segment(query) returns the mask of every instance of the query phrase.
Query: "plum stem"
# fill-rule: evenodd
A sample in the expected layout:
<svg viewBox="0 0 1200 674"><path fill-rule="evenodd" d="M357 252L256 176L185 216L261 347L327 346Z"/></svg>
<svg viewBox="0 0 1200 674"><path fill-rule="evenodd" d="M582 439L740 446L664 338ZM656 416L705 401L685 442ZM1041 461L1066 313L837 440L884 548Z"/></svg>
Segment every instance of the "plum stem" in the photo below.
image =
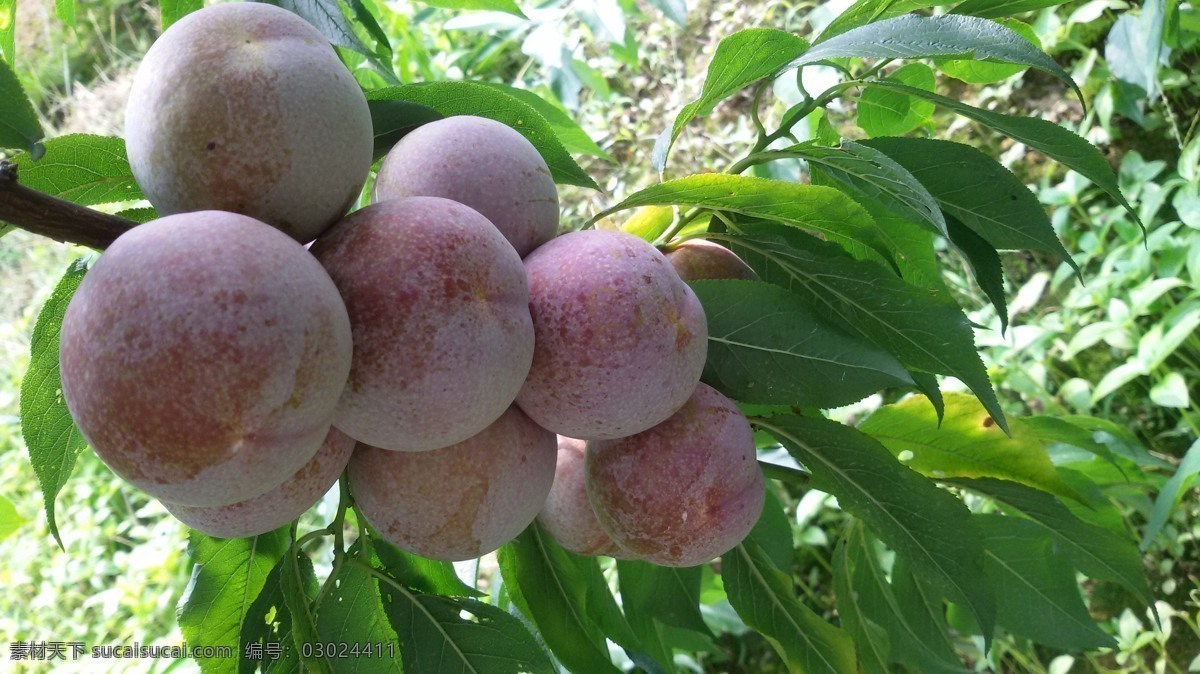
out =
<svg viewBox="0 0 1200 674"><path fill-rule="evenodd" d="M0 220L17 227L57 241L78 244L101 250L107 247L121 234L136 226L135 222L116 216L107 214L63 200L20 184L18 180L18 164L0 160Z"/></svg>

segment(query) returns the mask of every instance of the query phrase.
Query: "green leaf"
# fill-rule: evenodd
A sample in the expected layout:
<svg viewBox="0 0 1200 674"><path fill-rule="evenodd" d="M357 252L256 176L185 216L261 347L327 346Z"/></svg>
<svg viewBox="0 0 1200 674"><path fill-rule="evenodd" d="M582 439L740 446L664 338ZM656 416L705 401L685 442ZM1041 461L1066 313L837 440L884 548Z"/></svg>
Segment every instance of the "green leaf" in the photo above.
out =
<svg viewBox="0 0 1200 674"><path fill-rule="evenodd" d="M1162 0L1146 0L1137 14L1123 13L1114 23L1105 40L1104 57L1112 77L1121 82L1135 86L1143 92L1150 101L1154 101L1161 93L1159 73L1162 56L1166 9L1166 3Z"/></svg>
<svg viewBox="0 0 1200 674"><path fill-rule="evenodd" d="M903 662L921 663L916 668L917 672L927 670L951 673L962 673L966 671L956 651L954 642L947 629L946 606L938 592L929 586L928 582L912 572L911 566L903 557L896 557L892 567L892 590L906 628L914 637L899 642L896 648Z"/></svg>
<svg viewBox="0 0 1200 674"><path fill-rule="evenodd" d="M76 23L76 13L74 0L55 0L55 7L57 18L69 27L75 27Z"/></svg>
<svg viewBox="0 0 1200 674"><path fill-rule="evenodd" d="M1022 425L1033 433L1045 444L1061 443L1093 453L1119 468L1116 456L1108 446L1096 440L1093 432L1069 422L1059 417L1043 416L1025 417L1021 419Z"/></svg>
<svg viewBox="0 0 1200 674"><path fill-rule="evenodd" d="M54 511L55 497L70 476L78 454L88 446L71 417L62 393L59 358L59 345L62 321L69 303L88 269L84 257L74 261L57 285L38 316L31 339L30 363L22 382L20 393L20 413L22 434L36 475L42 490L49 529L62 548Z"/></svg>
<svg viewBox="0 0 1200 674"><path fill-rule="evenodd" d="M884 80L874 80L861 83L866 87L887 89L923 98L987 126L1046 155L1082 175L1099 187L1125 209L1138 224L1144 228L1138 214L1121 193L1116 176L1107 161L1097 148L1075 133L1050 121L1035 117L1011 116L974 107L953 99L922 89Z"/></svg>
<svg viewBox="0 0 1200 674"><path fill-rule="evenodd" d="M243 653L241 638L243 624L255 600L264 587L269 574L283 556L288 546L288 526L256 537L235 539L216 539L193 530L189 535L188 552L194 564L191 577L179 604L178 619L182 635L189 644L209 647L226 646L239 656ZM205 672L232 672L238 669L238 659L215 658L196 658Z"/></svg>
<svg viewBox="0 0 1200 674"><path fill-rule="evenodd" d="M55 138L45 143L45 154L37 162L28 154L17 155L14 159L19 168L20 182L27 187L85 206L137 200L145 198L133 177L127 157L124 140L117 138L77 134Z"/></svg>
<svg viewBox="0 0 1200 674"><path fill-rule="evenodd" d="M649 205L674 205L698 207L725 214L773 221L819 233L827 239L840 243L858 257L883 260L883 256L871 246L879 246L870 216L860 205L836 189L753 177L721 174L697 174L656 184L641 190L595 216L592 220L598 220L620 210Z"/></svg>
<svg viewBox="0 0 1200 674"><path fill-rule="evenodd" d="M1012 633L1055 648L1070 650L1088 650L1117 646L1116 641L1095 624L1082 600L1073 569L1057 560L1051 536L1034 522L1021 518L990 514L976 514L975 520L983 535L985 546L985 569L989 583L997 590L997 622Z"/></svg>
<svg viewBox="0 0 1200 674"><path fill-rule="evenodd" d="M1025 70L1024 66L963 59L936 59L937 67L947 75L968 83L979 84L988 84L1004 80ZM1036 33L1030 25L1014 19L1005 18L996 20L1023 38L1036 48L1041 50L1041 43Z"/></svg>
<svg viewBox="0 0 1200 674"><path fill-rule="evenodd" d="M946 224L936 200L913 175L882 152L853 141L844 140L839 147L824 147L806 143L771 152L771 156L799 158L819 167L823 173L851 193L875 201L909 221L917 223L938 234L947 235Z"/></svg>
<svg viewBox="0 0 1200 674"><path fill-rule="evenodd" d="M687 6L685 0L647 0L650 5L657 8L661 11L673 22L682 27L686 27L687 15Z"/></svg>
<svg viewBox="0 0 1200 674"><path fill-rule="evenodd" d="M886 351L823 321L798 295L776 285L754 281L707 280L690 283L702 304L708 320L709 347L703 380L731 397L747 403L789 405L827 409L851 404L885 387L913 385L903 366Z"/></svg>
<svg viewBox="0 0 1200 674"><path fill-rule="evenodd" d="M436 110L427 106L400 100L368 100L368 107L371 115L374 139L373 144L373 159L377 160L385 156L400 139L422 125L445 117Z"/></svg>
<svg viewBox="0 0 1200 674"><path fill-rule="evenodd" d="M888 674L891 647L889 634L880 623L870 618L866 605L872 600L869 591L879 589L887 592L886 583L881 576L871 578L873 583L862 582L854 572L865 566L860 561L851 559L846 552L847 539L842 538L835 549L832 562L837 611L843 628L854 640L862 674Z"/></svg>
<svg viewBox="0 0 1200 674"><path fill-rule="evenodd" d="M647 615L665 624L707 635L712 634L699 611L702 566L681 568L665 567L634 560L617 560L617 567L623 608L631 620L635 613Z"/></svg>
<svg viewBox="0 0 1200 674"><path fill-rule="evenodd" d="M20 84L19 80L7 61L0 60L0 148L27 150L36 157L40 155L41 147L37 142L44 137L44 132L32 105ZM11 44L4 47L11 61ZM7 18L0 12L0 19Z"/></svg>
<svg viewBox="0 0 1200 674"><path fill-rule="evenodd" d="M132 221L141 224L157 219L160 215L157 210L151 207L143 207L139 208L134 208L118 211L115 215Z"/></svg>
<svg viewBox="0 0 1200 674"><path fill-rule="evenodd" d="M935 106L927 101L882 88L867 88L859 98L857 109L857 123L870 137L903 135L929 122ZM909 63L889 74L887 80L901 83L905 85L931 91L935 88L936 80L933 70L923 63Z"/></svg>
<svg viewBox="0 0 1200 674"><path fill-rule="evenodd" d="M926 478L902 465L880 444L869 436L854 429L825 419L781 415L758 421L757 425L770 433L803 465L811 471L814 486L836 496L842 509L864 521L882 541L910 562L918 573L927 578L953 601L970 609L989 639L994 621L995 599L990 590L977 582L982 573L982 544L972 525L969 512L961 501Z"/></svg>
<svg viewBox="0 0 1200 674"><path fill-rule="evenodd" d="M768 28L751 28L738 31L722 39L709 65L700 97L685 106L677 116L670 130L656 143L652 164L661 173L671 147L686 125L696 117L710 114L716 104L750 84L773 75L803 53L809 47L806 41L786 31Z"/></svg>
<svg viewBox="0 0 1200 674"><path fill-rule="evenodd" d="M159 4L161 17L161 26L164 31L177 21L187 15L203 7L203 0L159 0Z"/></svg>
<svg viewBox="0 0 1200 674"><path fill-rule="evenodd" d="M934 197L945 213L956 218L997 249L1026 249L1043 251L1058 255L1077 270L1076 265L1057 237L1050 222L1036 196L1007 169L986 154L970 146L950 141L912 138L876 138L863 143L881 151L908 169Z"/></svg>
<svg viewBox="0 0 1200 674"><path fill-rule="evenodd" d="M261 667L299 670L300 654L299 644L316 642L311 603L318 594L319 587L311 561L305 553L289 548L267 575L261 590L250 606L242 623L240 636L242 645L240 672L248 674ZM328 671L328 662L323 660L315 667L321 671ZM246 657L251 647L259 657ZM271 651L277 648L277 657Z"/></svg>
<svg viewBox="0 0 1200 674"><path fill-rule="evenodd" d="M796 599L790 576L775 567L760 547L752 541L745 541L721 557L723 583L731 604L747 625L761 633L772 645L791 670L809 674L822 672L852 674L857 671L854 644L848 634L827 622Z"/></svg>
<svg viewBox="0 0 1200 674"><path fill-rule="evenodd" d="M709 235L724 241L765 280L788 288L799 295L824 318L885 348L910 370L956 376L973 390L1002 428L1007 429L1007 423L987 377L985 368L975 351L971 327L961 309L949 299L905 283L889 271L874 263L852 259L834 244L817 240L798 231L770 224L746 224L737 235Z"/></svg>
<svg viewBox="0 0 1200 674"><path fill-rule="evenodd" d="M9 65L16 62L15 47L16 0L0 0L0 55ZM3 91L3 85L0 83L0 91ZM0 98L7 99L7 95ZM4 76L0 76L1 81Z"/></svg>
<svg viewBox="0 0 1200 674"><path fill-rule="evenodd" d="M547 101L537 94L531 91L493 82L478 82L481 84L510 95L527 104L541 114L554 130L556 135L568 152L598 157L607 161L616 163L615 159L596 144L569 114L557 106Z"/></svg>
<svg viewBox="0 0 1200 674"><path fill-rule="evenodd" d="M1167 520L1171 512L1180 502L1196 480L1196 476L1200 473L1200 440L1196 440L1191 446L1180 463L1178 468L1156 497L1153 509L1147 523L1140 549L1143 554L1147 551Z"/></svg>
<svg viewBox="0 0 1200 674"><path fill-rule="evenodd" d="M444 9L461 10L496 11L508 13L525 19L525 16L513 0L418 0L423 4Z"/></svg>
<svg viewBox="0 0 1200 674"><path fill-rule="evenodd" d="M791 519L784 510L783 505L771 484L767 483L765 490L764 506L761 514L748 536L760 546L774 565L782 569L790 569L795 561L795 555Z"/></svg>
<svg viewBox="0 0 1200 674"><path fill-rule="evenodd" d="M859 430L875 438L908 467L930 477L994 477L1022 483L1065 498L1083 500L1058 474L1041 441L1017 419L1011 423L1011 435L1004 434L974 397L963 393L948 392L944 394L945 415L940 423L933 409L924 397L910 397L898 403L881 407L858 426Z"/></svg>
<svg viewBox="0 0 1200 674"><path fill-rule="evenodd" d="M991 498L1031 519L1051 533L1055 538L1057 549L1062 551L1082 573L1096 579L1117 582L1149 604L1154 600L1145 577L1141 559L1133 542L1106 528L1080 520L1052 495L1017 483L989 478L970 480L952 480L956 484Z"/></svg>
<svg viewBox="0 0 1200 674"><path fill-rule="evenodd" d="M354 31L350 21L345 17L337 0L253 0L278 6L296 14L315 27L319 33L335 46L345 48L364 55L373 55L373 51L365 45Z"/></svg>
<svg viewBox="0 0 1200 674"><path fill-rule="evenodd" d="M9 499L0 495L0 541L2 541L14 532L27 521L19 515L15 507Z"/></svg>
<svg viewBox="0 0 1200 674"><path fill-rule="evenodd" d="M897 16L918 10L941 5L952 4L950 0L858 0L835 18L822 32L814 44L819 43L857 27Z"/></svg>
<svg viewBox="0 0 1200 674"><path fill-rule="evenodd" d="M371 540L373 549L378 558L380 567L406 587L421 593L463 597L476 597L484 595L476 589L467 585L460 580L451 563L424 558L400 549L372 532Z"/></svg>
<svg viewBox="0 0 1200 674"><path fill-rule="evenodd" d="M537 627L540 635L559 660L570 671L616 674L620 671L611 664L603 632L595 622L586 602L586 578L572 561L568 553L556 545L534 524L502 548L498 554L500 570L507 589L520 609Z"/></svg>
<svg viewBox="0 0 1200 674"><path fill-rule="evenodd" d="M523 134L538 150L546 162L556 182L598 189L597 185L575 162L559 140L552 125L531 106L511 95L483 84L463 81L454 81L406 85L374 90L367 93L368 101L397 100L419 104L435 110L444 116L471 115L486 117L506 124Z"/></svg>
<svg viewBox="0 0 1200 674"><path fill-rule="evenodd" d="M352 560L343 563L337 571L336 582L316 606L316 642L334 649L327 658L333 672L370 673L388 671L402 672L401 655L402 648L393 650L387 646L397 642L397 635L390 625L379 583L372 570L357 558L355 546L347 554ZM356 650L347 650L356 645Z"/></svg>
<svg viewBox="0 0 1200 674"><path fill-rule="evenodd" d="M945 15L928 17L910 14L871 23L830 38L815 45L789 65L797 67L828 59L848 57L898 59L937 57L961 57L1019 64L1039 69L1052 75L1071 87L1082 102L1083 96L1069 74L1051 58L1010 29L992 21L971 16Z"/></svg>
<svg viewBox="0 0 1200 674"><path fill-rule="evenodd" d="M1069 0L966 0L952 9L952 14L963 14L992 19L1026 13L1050 7L1066 4Z"/></svg>
<svg viewBox="0 0 1200 674"><path fill-rule="evenodd" d="M991 302L1001 323L1001 333L1007 329L1009 319L1003 281L1003 270L998 253L986 240L951 215L947 220L949 240L966 258L977 284Z"/></svg>

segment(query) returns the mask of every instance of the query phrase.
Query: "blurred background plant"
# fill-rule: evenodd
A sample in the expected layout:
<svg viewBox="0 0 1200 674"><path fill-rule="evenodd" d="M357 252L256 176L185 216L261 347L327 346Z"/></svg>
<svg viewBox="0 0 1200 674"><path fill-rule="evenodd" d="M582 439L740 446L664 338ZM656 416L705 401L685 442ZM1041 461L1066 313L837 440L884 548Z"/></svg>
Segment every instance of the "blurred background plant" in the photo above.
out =
<svg viewBox="0 0 1200 674"><path fill-rule="evenodd" d="M847 138L908 131L969 142L1001 158L1037 193L1082 272L1082 284L1065 264L1013 253L1002 257L1010 280L1007 330L963 262L944 278L971 308L985 362L1007 408L1017 414L1094 415L1107 421L1088 430L1118 458L1115 464L1061 446L1053 458L1064 475L1078 470L1099 484L1109 509L1095 514L1150 533L1143 547L1161 621L1157 622L1124 591L1108 582L1088 586L1091 608L1120 646L1099 655L1071 655L1007 635L985 657L978 642L966 636L955 645L977 671L1086 672L1200 672L1200 514L1195 475L1200 472L1200 70L1200 13L1192 3L1152 0L1137 8L1122 0L1075 1L1031 11L1008 24L1047 50L1080 82L1090 103L1086 112L1054 79L990 64L937 63L939 91L983 108L1041 117L1069 126L1101 147L1119 173L1121 187L1148 229L1145 237L1128 215L1085 180L947 114L874 91L848 94L826 119L815 116L795 129L800 141L828 126ZM771 26L811 37L850 3L701 0L563 0L515 5L509 0L439 0L427 3L361 1L379 18L378 25L347 15L357 40L374 47L368 55L339 50L360 79L375 86L388 82L377 63L390 61L400 82L474 78L537 92L579 122L598 146L583 163L606 193L563 187L564 227L577 227L612 199L659 179L650 157L655 140L683 105L698 95L711 54L722 37L746 26ZM51 538L17 425L18 391L36 313L70 260L86 252L10 231L0 243L0 527L0 632L6 640L57 639L97 644L180 643L174 611L189 578L185 531L157 503L119 481L88 451L57 502L65 552ZM48 0L0 1L0 49L15 67L52 136L71 133L121 134L124 103L135 64L161 29L157 4L114 0L79 2L67 18ZM831 556L844 520L833 497L789 487L778 494L795 542L792 582L813 607L832 606ZM707 654L677 662L686 672L784 672L768 642L742 624L720 592L718 575L706 574L704 615L716 638L694 646ZM746 92L689 127L672 154L672 175L718 169L756 137ZM845 77L835 68L815 67L777 81L764 96L764 115L774 115ZM887 72L913 86L933 87L934 70L918 63ZM779 162L755 170L773 177L804 179L803 164ZM150 671L194 671L193 663L160 661ZM859 418L881 403L875 397L840 413ZM879 111L863 129L855 124L863 105ZM147 671L147 661L135 661L125 671ZM307 518L328 517L328 502Z"/></svg>

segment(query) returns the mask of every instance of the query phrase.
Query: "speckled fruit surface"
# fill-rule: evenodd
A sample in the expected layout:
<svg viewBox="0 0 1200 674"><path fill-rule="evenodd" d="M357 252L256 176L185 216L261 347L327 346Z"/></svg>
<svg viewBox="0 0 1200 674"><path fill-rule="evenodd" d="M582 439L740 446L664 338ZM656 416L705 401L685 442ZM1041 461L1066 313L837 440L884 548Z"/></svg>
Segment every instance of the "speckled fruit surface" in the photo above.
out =
<svg viewBox="0 0 1200 674"><path fill-rule="evenodd" d="M176 21L151 47L137 69L126 111L125 136L131 169L146 196L162 215L211 209L243 213L277 227L301 242L310 240L345 214L360 192L371 167L373 133L369 111L361 89L324 37L310 24L291 12L263 3L232 3L209 6Z"/></svg>
<svg viewBox="0 0 1200 674"><path fill-rule="evenodd" d="M719 244L701 239L693 239L682 243L666 253L666 257L683 281L691 281L709 279L726 279L757 280L758 276L744 261L729 249Z"/></svg>
<svg viewBox="0 0 1200 674"><path fill-rule="evenodd" d="M486 430L456 445L429 452L393 452L359 444L349 466L350 486L363 515L383 537L403 549L428 558L450 561L466 560L491 552L516 536L533 521L549 493L554 477L556 454L555 435L537 426L514 405Z"/></svg>
<svg viewBox="0 0 1200 674"><path fill-rule="evenodd" d="M586 230L563 235L542 246L524 260L530 290L530 304L537 344L530 373L516 401L540 425L564 436L587 439L619 438L641 432L666 419L688 400L699 380L707 352L707 323L698 299L653 246L634 236L613 230Z"/></svg>
<svg viewBox="0 0 1200 674"><path fill-rule="evenodd" d="M600 522L613 541L637 557L664 566L693 566L711 560L732 548L747 535L759 517L764 503L764 479L757 463L753 433L745 417L731 400L702 383L687 404L663 424L631 437L606 441L592 441L587 444L585 469L588 494Z"/></svg>
<svg viewBox="0 0 1200 674"><path fill-rule="evenodd" d="M451 199L474 208L495 224L522 257L556 235L559 219L557 190L546 163L533 145L521 134L504 124L490 119L471 116L454 116L422 125L402 138L390 151L380 168L373 192L373 201L412 196L437 196Z"/></svg>
<svg viewBox="0 0 1200 674"><path fill-rule="evenodd" d="M317 454L295 473L278 486L257 497L223 506L202 507L163 503L164 507L175 517L189 527L218 538L237 538L255 536L272 531L296 519L322 498L337 481L348 463L355 446L355 441L332 427Z"/></svg>
<svg viewBox="0 0 1200 674"><path fill-rule="evenodd" d="M121 477L161 500L197 506L225 505L258 496L290 477L316 453L325 438L351 365L351 326L342 299L325 271L302 246L277 230L245 216L209 211L165 217L137 227L116 239L85 276L63 320L60 348L63 393L73 418L95 452Z"/></svg>
<svg viewBox="0 0 1200 674"><path fill-rule="evenodd" d="M544 505L537 518L540 526L564 548L576 554L621 556L621 552L600 525L588 498L584 477L585 441L559 436L557 464L553 485Z"/></svg>
<svg viewBox="0 0 1200 674"><path fill-rule="evenodd" d="M350 215L317 241L311 251L326 268L345 299L353 328L354 360L347 387L339 403L334 425L359 441L380 448L404 451L427 451L458 443L483 430L511 405L529 369L534 349L533 329L528 307L528 288L520 257L494 226L474 210L450 200L433 197L414 197L373 204Z"/></svg>

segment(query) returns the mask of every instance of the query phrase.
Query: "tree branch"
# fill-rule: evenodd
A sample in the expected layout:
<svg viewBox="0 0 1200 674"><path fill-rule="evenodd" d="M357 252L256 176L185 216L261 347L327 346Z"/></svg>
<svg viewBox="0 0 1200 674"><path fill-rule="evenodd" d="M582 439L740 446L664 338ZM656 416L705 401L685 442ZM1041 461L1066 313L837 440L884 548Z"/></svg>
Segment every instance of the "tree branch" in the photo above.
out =
<svg viewBox="0 0 1200 674"><path fill-rule="evenodd" d="M78 205L21 185L18 181L18 165L3 160L0 164L0 220L17 227L58 241L78 244L101 250L107 247L121 234L136 226L135 222Z"/></svg>

